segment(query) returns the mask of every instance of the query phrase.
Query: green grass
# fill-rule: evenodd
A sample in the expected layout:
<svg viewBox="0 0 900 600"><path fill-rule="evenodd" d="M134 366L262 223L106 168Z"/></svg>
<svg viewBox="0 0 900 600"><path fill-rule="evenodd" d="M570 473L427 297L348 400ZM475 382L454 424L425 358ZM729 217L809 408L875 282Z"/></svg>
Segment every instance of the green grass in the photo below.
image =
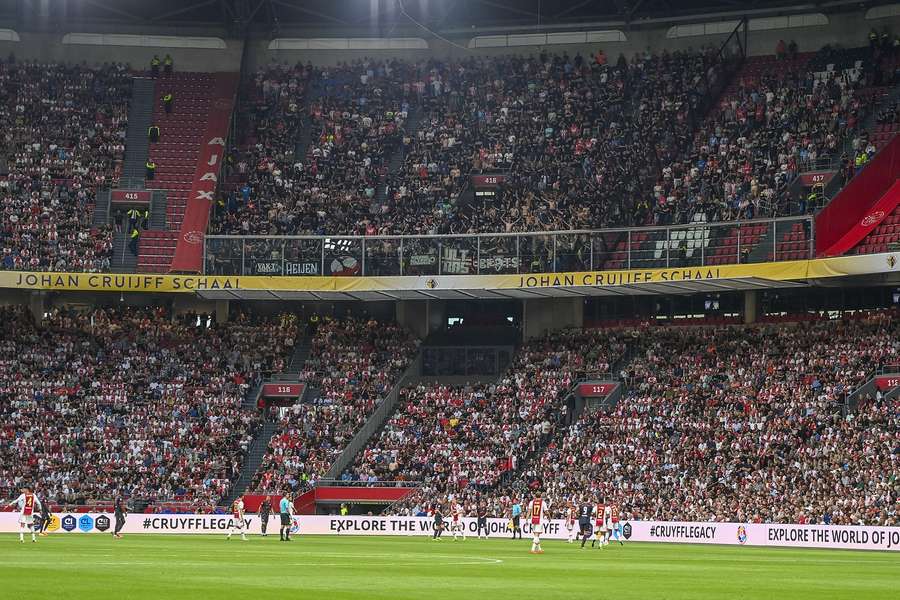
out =
<svg viewBox="0 0 900 600"><path fill-rule="evenodd" d="M59 598L168 600L190 598L258 600L270 598L369 599L408 599L447 598L473 600L504 598L549 600L578 598L643 599L900 599L900 556L896 553L823 550L768 549L751 547L649 544L612 545L603 550L583 550L560 541L544 541L545 555L529 555L529 540L514 542L504 539L435 542L423 537L364 537L296 536L291 544L279 542L278 537L224 540L224 536L168 536L132 535L116 542L107 535L53 534L34 543L19 544L16 534L0 535L0 598L29 600Z"/></svg>

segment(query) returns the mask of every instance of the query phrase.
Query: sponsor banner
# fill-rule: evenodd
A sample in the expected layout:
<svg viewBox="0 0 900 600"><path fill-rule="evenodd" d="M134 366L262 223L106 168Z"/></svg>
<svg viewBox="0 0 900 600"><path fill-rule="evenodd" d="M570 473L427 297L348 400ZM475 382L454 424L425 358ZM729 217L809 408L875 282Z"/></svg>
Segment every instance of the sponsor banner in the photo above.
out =
<svg viewBox="0 0 900 600"><path fill-rule="evenodd" d="M0 287L6 288L66 291L155 292L191 293L210 290L246 290L346 292L407 290L526 289L587 286L609 288L670 282L731 280L751 277L773 281L799 280L900 271L900 253L881 254L850 256L827 259L682 268L531 274L353 277L349 273L339 276L228 276L70 273L0 271Z"/></svg>
<svg viewBox="0 0 900 600"><path fill-rule="evenodd" d="M111 191L110 196L112 204L150 204L152 192L148 190L126 190L116 189Z"/></svg>
<svg viewBox="0 0 900 600"><path fill-rule="evenodd" d="M836 173L835 171L816 171L814 172L806 172L800 174L800 180L802 185L806 187L810 187L817 185L827 186Z"/></svg>
<svg viewBox="0 0 900 600"><path fill-rule="evenodd" d="M584 398L598 398L608 396L615 388L619 384L612 382L607 382L603 383L580 383L577 388L577 393Z"/></svg>
<svg viewBox="0 0 900 600"><path fill-rule="evenodd" d="M692 522L622 521L621 536L625 541L678 543L900 551L900 528L896 527ZM376 535L393 536L432 535L434 520L424 517L354 517L301 515L293 517L293 532L303 535ZM234 523L232 515L182 515L130 514L126 519L123 533L226 534ZM101 513L59 514L61 526L56 533L108 533L110 516ZM567 539L568 532L562 519L545 521L542 537L548 539ZM488 523L489 536L508 537L508 519L489 518ZM18 532L18 513L0 513L0 532ZM260 533L260 520L256 514L245 514L244 525L249 533ZM465 530L474 535L477 529L476 518L466 517L461 520ZM268 531L278 531L279 515L272 514L268 523ZM523 518L522 527L526 539L531 532L531 523Z"/></svg>
<svg viewBox="0 0 900 600"><path fill-rule="evenodd" d="M892 374L890 375L880 376L876 377L875 382L876 386L879 390L886 391L891 390L897 387L900 387L900 374Z"/></svg>
<svg viewBox="0 0 900 600"><path fill-rule="evenodd" d="M262 386L261 396L265 398L288 398L295 399L301 397L305 388L305 384L301 383L267 383Z"/></svg>
<svg viewBox="0 0 900 600"><path fill-rule="evenodd" d="M890 188L869 210L838 239L836 243L827 248L823 253L827 256L841 256L857 245L883 221L885 217L893 213L894 209L900 204L900 179L890 187Z"/></svg>
<svg viewBox="0 0 900 600"><path fill-rule="evenodd" d="M218 73L208 96L212 99L202 145L197 160L197 165L177 244L170 268L174 272L200 273L203 268L203 241L225 153L225 142L228 132L237 84L237 74Z"/></svg>
<svg viewBox="0 0 900 600"><path fill-rule="evenodd" d="M623 524L623 537L633 541L768 546L900 551L900 527L859 526L798 525L790 524L752 524L730 523L628 521Z"/></svg>
<svg viewBox="0 0 900 600"><path fill-rule="evenodd" d="M816 217L815 226L816 256L822 256L844 236L852 228L863 221L872 211L874 206L897 180L897 175L900 171L900 136L895 136L892 140L876 154L872 161L847 184Z"/></svg>

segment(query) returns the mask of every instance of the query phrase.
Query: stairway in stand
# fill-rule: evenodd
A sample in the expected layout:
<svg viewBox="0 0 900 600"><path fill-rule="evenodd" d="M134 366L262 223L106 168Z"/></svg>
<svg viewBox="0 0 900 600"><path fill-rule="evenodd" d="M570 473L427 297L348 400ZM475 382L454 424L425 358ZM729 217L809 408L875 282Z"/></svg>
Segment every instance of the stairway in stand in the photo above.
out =
<svg viewBox="0 0 900 600"><path fill-rule="evenodd" d="M241 496L252 482L252 478L261 465L270 441L276 430L276 424L266 420L253 439L241 468L240 474L224 502L224 506L230 506L237 497Z"/></svg>
<svg viewBox="0 0 900 600"><path fill-rule="evenodd" d="M146 162L149 155L149 149L148 130L154 120L153 116L155 96L155 83L153 79L145 77L136 77L133 81L132 93L128 113L128 125L126 133L126 151L123 164L123 177L135 181L143 181L145 176Z"/></svg>
<svg viewBox="0 0 900 600"><path fill-rule="evenodd" d="M214 73L178 72L169 77L161 77L155 80L152 123L160 127L160 141L150 145L149 156L156 164L156 177L147 183L147 188L165 191L165 229L144 232L140 244L138 272L168 272L177 242L179 231L193 182L211 103L208 91L215 77ZM161 98L168 93L172 93L174 98L172 113L166 115Z"/></svg>
<svg viewBox="0 0 900 600"><path fill-rule="evenodd" d="M137 256L133 254L129 248L129 237L126 228L121 231L115 232L113 240L113 257L111 267L111 271L117 273L135 273L138 261Z"/></svg>
<svg viewBox="0 0 900 600"><path fill-rule="evenodd" d="M406 155L401 144L388 157L384 176L380 177L376 189L376 193L370 206L370 213L375 214L381 214L384 206L388 201L387 190L393 175L400 173L406 160ZM408 117L404 125L404 134L415 140L423 118L423 109L418 106L411 106L408 113Z"/></svg>

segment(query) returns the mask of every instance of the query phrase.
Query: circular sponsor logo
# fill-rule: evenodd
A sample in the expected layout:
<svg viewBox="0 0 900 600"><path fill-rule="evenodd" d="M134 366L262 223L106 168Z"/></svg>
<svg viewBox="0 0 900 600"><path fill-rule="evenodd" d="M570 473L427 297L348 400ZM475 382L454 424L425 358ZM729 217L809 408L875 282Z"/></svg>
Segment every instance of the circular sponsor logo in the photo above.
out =
<svg viewBox="0 0 900 600"><path fill-rule="evenodd" d="M183 236L184 241L190 244L199 244L202 242L203 236L202 232L196 230L187 231Z"/></svg>
<svg viewBox="0 0 900 600"><path fill-rule="evenodd" d="M425 283L426 288L431 289L432 289L436 288L438 284L437 283L435 279L428 279Z"/></svg>
<svg viewBox="0 0 900 600"><path fill-rule="evenodd" d="M737 539L740 544L745 544L748 538L746 528L742 525L740 525L737 530Z"/></svg>
<svg viewBox="0 0 900 600"><path fill-rule="evenodd" d="M49 522L46 527L47 532L54 532L59 530L61 526L60 518L55 515L51 515Z"/></svg>
<svg viewBox="0 0 900 600"><path fill-rule="evenodd" d="M862 219L861 225L867 227L874 225L880 221L885 215L884 211L878 210L871 213Z"/></svg>

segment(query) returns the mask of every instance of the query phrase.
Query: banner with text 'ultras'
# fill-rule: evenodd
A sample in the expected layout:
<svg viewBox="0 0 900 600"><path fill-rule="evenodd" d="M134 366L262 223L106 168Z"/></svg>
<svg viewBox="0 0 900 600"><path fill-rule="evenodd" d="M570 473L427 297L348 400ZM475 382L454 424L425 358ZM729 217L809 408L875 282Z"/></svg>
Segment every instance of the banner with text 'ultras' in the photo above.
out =
<svg viewBox="0 0 900 600"><path fill-rule="evenodd" d="M900 551L900 527L844 526L738 523L630 521L623 521L621 529L622 539L627 542L691 543L748 546L765 546ZM293 535L384 536L428 536L433 534L433 519L421 517L378 517L294 516L292 527ZM127 516L123 534L226 534L234 524L231 515L184 515L132 514ZM55 514L48 529L51 534L80 534L111 533L114 522L112 515L98 513ZM567 539L568 530L563 519L545 522L544 538L554 540ZM489 538L509 538L508 520L492 518L487 523ZM18 532L18 513L0 513L0 533ZM261 534L259 516L246 514L244 521L247 533ZM462 518L463 526L467 535L476 536L477 522L475 518ZM277 515L272 515L268 523L268 533L277 535L280 523ZM522 523L525 541L530 542L530 523Z"/></svg>
<svg viewBox="0 0 900 600"><path fill-rule="evenodd" d="M0 271L0 288L64 291L187 293L214 290L251 290L329 292L351 292L407 290L476 290L531 289L586 286L599 287L639 286L645 284L736 279L753 277L773 281L800 281L808 279L900 271L900 253L892 253L802 261L658 269L527 274L399 276L372 277L298 276L227 276L34 272Z"/></svg>

